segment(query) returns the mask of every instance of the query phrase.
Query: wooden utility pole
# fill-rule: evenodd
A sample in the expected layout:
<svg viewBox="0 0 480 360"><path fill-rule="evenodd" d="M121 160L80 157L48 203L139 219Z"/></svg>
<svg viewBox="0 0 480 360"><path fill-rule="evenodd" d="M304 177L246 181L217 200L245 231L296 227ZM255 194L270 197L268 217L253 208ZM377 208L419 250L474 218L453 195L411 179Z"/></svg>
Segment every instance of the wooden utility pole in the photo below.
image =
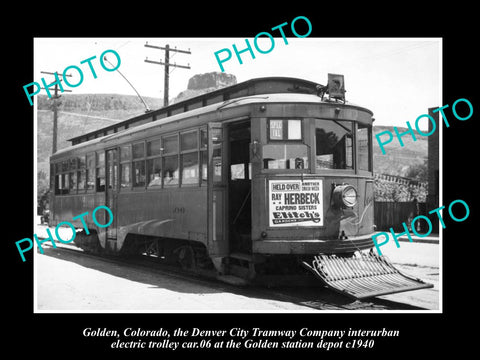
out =
<svg viewBox="0 0 480 360"><path fill-rule="evenodd" d="M54 94L53 98L52 96L53 102L52 108L53 114L53 129L52 150L52 154L56 153L57 149L57 144L58 110L58 106L62 104L61 103L56 101L62 96L58 94L58 85L59 84L55 83ZM45 74L54 75L59 75L63 76L63 75L57 72L54 73L41 71L41 73ZM71 92L71 90L67 90L63 89L64 92ZM71 77L71 75L64 75L67 76ZM41 88L44 89L46 88Z"/></svg>
<svg viewBox="0 0 480 360"><path fill-rule="evenodd" d="M171 48L168 44L164 47L162 47L151 45L147 42L144 47L154 48L156 49L165 50L165 62L160 61L156 61L148 60L148 58L145 59L145 62L162 65L166 66L165 67L164 84L164 106L167 106L169 103L169 66L190 69L189 63L187 66L183 65L179 65L170 63L170 51L187 54L191 54L190 50L180 50L175 48Z"/></svg>

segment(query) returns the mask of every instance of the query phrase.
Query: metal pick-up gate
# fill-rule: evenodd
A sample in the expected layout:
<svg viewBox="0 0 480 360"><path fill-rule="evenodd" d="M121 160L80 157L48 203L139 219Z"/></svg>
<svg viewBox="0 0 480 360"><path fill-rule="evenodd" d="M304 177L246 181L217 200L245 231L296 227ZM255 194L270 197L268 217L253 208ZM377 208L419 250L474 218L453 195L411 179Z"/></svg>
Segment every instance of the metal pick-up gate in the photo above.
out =
<svg viewBox="0 0 480 360"><path fill-rule="evenodd" d="M354 298L359 299L400 292L433 287L433 285L403 274L391 264L391 262L384 256L379 256L372 251L367 253L359 252L350 257L343 257L335 255L327 255L321 254L316 256L311 265L306 262L302 262L304 266L311 271L326 285L334 290Z"/></svg>

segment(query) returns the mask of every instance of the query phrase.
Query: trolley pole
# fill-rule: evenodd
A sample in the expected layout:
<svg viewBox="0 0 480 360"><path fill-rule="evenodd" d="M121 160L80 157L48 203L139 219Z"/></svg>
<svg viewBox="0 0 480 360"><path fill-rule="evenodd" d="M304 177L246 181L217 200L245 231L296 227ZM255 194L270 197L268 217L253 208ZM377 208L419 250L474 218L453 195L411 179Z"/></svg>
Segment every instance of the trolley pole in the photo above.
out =
<svg viewBox="0 0 480 360"><path fill-rule="evenodd" d="M164 47L162 47L151 45L146 42L145 47L163 50L165 51L165 62L160 61L156 61L148 60L148 58L145 59L145 62L162 65L164 65L165 69L164 74L164 106L168 106L169 102L169 77L170 69L169 71L170 66L175 67L190 69L189 63L187 66L183 65L179 65L170 63L170 51L187 54L191 54L190 50L182 50L174 48L170 48L168 44Z"/></svg>
<svg viewBox="0 0 480 360"><path fill-rule="evenodd" d="M55 85L54 92L52 109L53 113L53 127L52 150L52 154L56 153L57 149L57 138L58 118L58 108L61 104L62 103L56 101L62 96L58 94L58 84L56 83ZM40 71L44 74L55 75L55 74L63 76L63 75L57 72L55 73ZM71 92L71 90L65 89L62 91L67 92ZM66 76L70 76L71 78L71 75L64 75Z"/></svg>

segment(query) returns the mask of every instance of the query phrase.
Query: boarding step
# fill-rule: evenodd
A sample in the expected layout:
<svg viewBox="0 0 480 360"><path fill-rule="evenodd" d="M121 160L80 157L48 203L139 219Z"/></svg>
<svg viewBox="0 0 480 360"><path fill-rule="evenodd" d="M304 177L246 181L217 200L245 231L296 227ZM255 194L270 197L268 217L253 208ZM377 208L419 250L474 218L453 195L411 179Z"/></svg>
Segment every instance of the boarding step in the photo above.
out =
<svg viewBox="0 0 480 360"><path fill-rule="evenodd" d="M387 257L378 255L371 251L367 253L363 252L358 252L350 257L321 254L316 256L311 264L302 261L303 266L309 270L328 287L355 299L360 299L389 294L420 289L432 288L433 285L407 275L402 273L394 267Z"/></svg>

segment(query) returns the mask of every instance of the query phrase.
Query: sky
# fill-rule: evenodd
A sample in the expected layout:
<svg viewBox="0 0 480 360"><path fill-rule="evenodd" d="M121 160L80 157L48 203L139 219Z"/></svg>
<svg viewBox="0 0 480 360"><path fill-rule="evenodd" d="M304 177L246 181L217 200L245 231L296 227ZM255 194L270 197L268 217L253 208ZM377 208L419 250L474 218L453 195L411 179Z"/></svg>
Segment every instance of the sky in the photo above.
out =
<svg viewBox="0 0 480 360"><path fill-rule="evenodd" d="M248 38L255 55L254 60L248 51L241 54L243 64L239 64L232 47L234 43L239 50L246 49L245 38L34 38L34 81L40 83L42 76L49 85L55 78L40 71L61 72L70 65L78 66L85 77L79 86L74 88L64 87L76 94L91 93L108 93L136 95L135 91L117 71L107 72L99 64L100 55L106 50L115 50L122 60L118 70L132 84L141 96L163 98L164 66L144 62L146 58L155 61L164 61L164 51L145 47L146 43L163 47L167 44L172 48L190 50L191 54L170 52L170 63L189 65L192 69L170 68L170 99L187 88L188 80L194 75L221 70L213 53L226 48L232 52L232 59L223 63L225 72L236 76L238 82L260 77L275 76L295 77L323 84L327 83L328 73L345 75L346 100L374 111L375 125L405 126L408 120L413 126L417 117L428 112L428 108L441 106L442 84L442 40L438 38L287 38L288 44L280 37L275 37L273 50L263 55L254 48L254 38ZM260 49L268 50L272 44L268 37L261 36L257 44ZM98 77L94 79L87 63L81 64L82 60L95 56L91 63ZM73 84L80 82L76 70L71 70L72 77L67 79ZM111 64L116 65L116 57L109 52L106 57ZM424 117L419 123L420 130L427 130L427 121ZM113 67L105 62L106 67Z"/></svg>

